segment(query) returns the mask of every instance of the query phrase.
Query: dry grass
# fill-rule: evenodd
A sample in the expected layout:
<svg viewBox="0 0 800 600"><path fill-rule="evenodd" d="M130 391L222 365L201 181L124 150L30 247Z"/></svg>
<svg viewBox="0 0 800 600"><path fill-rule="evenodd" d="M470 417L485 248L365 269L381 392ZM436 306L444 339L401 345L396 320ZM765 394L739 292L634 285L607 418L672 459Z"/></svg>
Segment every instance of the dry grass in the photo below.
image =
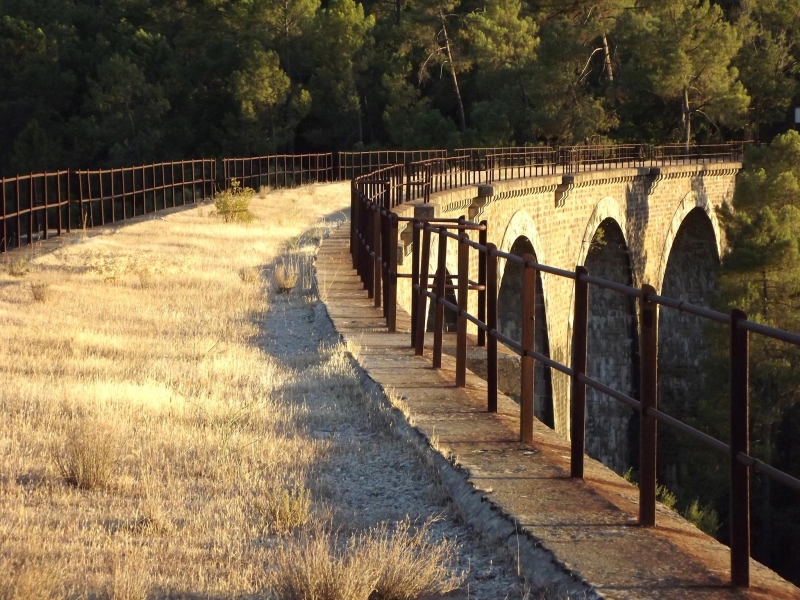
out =
<svg viewBox="0 0 800 600"><path fill-rule="evenodd" d="M462 576L452 574L449 563L455 552L454 544L447 541L431 542L430 520L416 528L407 519L392 530L385 524L381 524L364 533L352 535L342 540L338 535L321 532L288 539L279 549L271 586L280 600L301 600L311 598L322 600L410 600L425 595L446 593L458 588L463 580Z"/></svg>
<svg viewBox="0 0 800 600"><path fill-rule="evenodd" d="M19 278L25 277L29 273L30 269L28 260L24 258L20 258L6 263L6 271L9 276Z"/></svg>
<svg viewBox="0 0 800 600"><path fill-rule="evenodd" d="M30 285L31 294L35 302L43 303L48 301L52 295L51 285L48 282L31 282Z"/></svg>
<svg viewBox="0 0 800 600"><path fill-rule="evenodd" d="M119 458L120 442L112 425L97 419L83 419L69 430L61 447L54 449L54 461L63 478L72 485L85 490L94 490L106 488L110 482Z"/></svg>
<svg viewBox="0 0 800 600"><path fill-rule="evenodd" d="M281 293L288 293L292 291L298 282L300 270L296 259L290 258L284 258L277 264L273 273L273 282L276 290Z"/></svg>
<svg viewBox="0 0 800 600"><path fill-rule="evenodd" d="M255 285L261 282L261 272L259 268L253 267L242 267L237 272L241 281L245 284L250 285Z"/></svg>
<svg viewBox="0 0 800 600"><path fill-rule="evenodd" d="M274 193L249 205L256 219L248 225L222 224L209 205L120 228L117 233L88 238L31 261L56 291L45 303L32 303L29 283L0 271L0 514L0 598L193 596L228 597L261 594L266 588L264 565L274 562L275 542L264 542L264 522L253 518L254 501L270 490L288 489L287 511L277 510L285 530L293 519L302 530L318 520L313 496L305 525L304 492L292 492L285 482L313 482L316 467L329 451L329 444L308 434L308 409L285 391L300 386L300 372L273 359L256 342L271 298L260 285L243 287L237 272L273 263L284 251L286 240L301 233L328 212L348 204L347 185L320 186L314 198L301 189ZM295 215L284 219L288 205Z"/></svg>

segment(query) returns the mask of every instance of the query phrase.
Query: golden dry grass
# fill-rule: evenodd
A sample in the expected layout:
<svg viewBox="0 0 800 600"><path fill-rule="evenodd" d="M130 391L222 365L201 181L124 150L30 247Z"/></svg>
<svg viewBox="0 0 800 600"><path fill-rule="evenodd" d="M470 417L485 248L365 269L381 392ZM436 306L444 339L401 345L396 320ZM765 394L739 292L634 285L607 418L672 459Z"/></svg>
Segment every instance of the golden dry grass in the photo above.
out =
<svg viewBox="0 0 800 600"><path fill-rule="evenodd" d="M266 531L289 531L319 517L304 501L303 485L327 450L327 442L308 436L304 404L285 402L282 390L296 382L298 371L277 363L255 343L270 299L261 286L243 285L240 273L263 269L285 250L285 240L300 234L325 214L349 202L345 183L276 193L251 202L255 221L246 225L221 223L208 205L121 228L115 233L93 237L33 260L38 280L53 290L47 303L32 302L30 283L11 274L0 274L0 524L0 597L17 598L80 596L138 598L169 595L227 597L262 593L268 584L265 566L274 559L276 541ZM276 498L276 508L264 516L264 498Z"/></svg>

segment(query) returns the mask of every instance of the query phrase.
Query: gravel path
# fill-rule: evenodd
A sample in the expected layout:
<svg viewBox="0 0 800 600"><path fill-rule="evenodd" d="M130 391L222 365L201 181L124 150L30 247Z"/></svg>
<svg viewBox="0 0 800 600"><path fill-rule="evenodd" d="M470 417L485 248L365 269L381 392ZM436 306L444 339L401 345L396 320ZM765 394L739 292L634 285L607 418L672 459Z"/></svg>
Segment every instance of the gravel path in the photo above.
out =
<svg viewBox="0 0 800 600"><path fill-rule="evenodd" d="M260 345L277 360L296 371L295 383L286 391L285 401L303 403L308 409L309 435L330 444L325 463L308 476L307 486L311 489L315 507L330 518L335 528L344 533L359 531L381 522L395 523L406 518L419 522L435 518L431 531L436 537L455 541L458 559L453 569L466 575L462 588L443 597L478 599L529 598L524 585L517 576L514 558L484 546L471 529L462 524L452 508L431 464L410 445L392 432L391 422L394 417L373 398L364 393L344 347L340 343L324 310L318 310L316 295L308 291L272 296L269 311L263 323Z"/></svg>

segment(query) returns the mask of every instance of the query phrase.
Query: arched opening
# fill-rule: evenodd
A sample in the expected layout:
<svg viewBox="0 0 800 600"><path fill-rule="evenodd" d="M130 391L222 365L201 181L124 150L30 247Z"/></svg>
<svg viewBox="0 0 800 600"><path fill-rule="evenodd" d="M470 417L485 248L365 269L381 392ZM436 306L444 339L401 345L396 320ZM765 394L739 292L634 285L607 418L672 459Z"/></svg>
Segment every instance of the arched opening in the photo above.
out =
<svg viewBox="0 0 800 600"><path fill-rule="evenodd" d="M444 310L444 323L443 332L456 332L458 319L457 313L445 305ZM427 332L433 332L435 323L435 304L431 298L429 304L429 308L426 329ZM454 289L447 287L445 291L445 299L453 304L457 304L457 297ZM455 286L455 279L450 275L449 271L445 271L445 278L446 286ZM434 286L438 280L438 270L435 277L430 280L430 285ZM434 287L431 291L435 291Z"/></svg>
<svg viewBox="0 0 800 600"><path fill-rule="evenodd" d="M633 398L638 397L638 352L636 307L634 298L616 292L591 285L589 296L589 318L587 375ZM632 467L638 467L638 415L623 403L587 387L586 453L620 474ZM606 219L600 225L594 235L584 264L591 275L627 285L632 285L632 273L628 248L619 225L612 219Z"/></svg>
<svg viewBox="0 0 800 600"><path fill-rule="evenodd" d="M708 322L697 316L662 307L659 312L659 409L682 420L695 414L704 384L704 365L710 350L706 334ZM694 208L683 220L669 253L661 292L663 296L682 300L698 306L708 306L718 289L717 277L719 260L715 234L710 218L702 208ZM681 484L681 468L680 451L691 441L669 427L660 427L658 433L658 478L673 491L678 491Z"/></svg>
<svg viewBox="0 0 800 600"><path fill-rule="evenodd" d="M498 325L501 333L516 341L521 341L522 331L523 266L507 261L500 286L498 297ZM537 418L549 427L554 428L554 419L550 368L538 361L534 361L534 413ZM537 271L536 284L535 329L535 350L549 357L549 344L545 306L541 275ZM513 244L510 253L520 256L527 254L536 255L529 239L521 235Z"/></svg>

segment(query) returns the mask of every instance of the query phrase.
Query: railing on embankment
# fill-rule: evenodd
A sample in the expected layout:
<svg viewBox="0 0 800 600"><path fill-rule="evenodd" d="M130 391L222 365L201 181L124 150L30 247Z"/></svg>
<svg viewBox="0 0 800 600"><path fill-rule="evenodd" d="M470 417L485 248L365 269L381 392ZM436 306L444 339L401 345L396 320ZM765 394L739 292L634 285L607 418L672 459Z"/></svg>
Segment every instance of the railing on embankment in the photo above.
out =
<svg viewBox="0 0 800 600"><path fill-rule="evenodd" d="M728 456L731 464L730 496L731 581L735 586L749 586L750 526L750 468L800 493L800 480L749 455L749 338L750 332L800 346L800 335L767 327L748 320L746 313L735 309L727 314L658 295L649 284L638 288L591 276L583 265L571 272L536 262L533 255L518 256L503 252L487 240L487 224L454 219L400 217L392 208L407 198L430 199L430 192L485 181L493 160L514 162L524 150L514 149L507 152L495 150L448 159L435 159L412 166L407 178L404 164L385 167L352 180L351 259L376 307L382 307L390 333L396 331L397 278L412 278L411 343L417 355L423 355L426 324L426 303L429 298L435 306L433 330L433 368L441 367L445 307L457 313L457 331L455 385L466 385L467 322L478 328L477 344L487 351L487 411L497 411L498 379L498 341L521 357L520 441L530 443L533 439L534 403L534 360L571 377L571 477L583 478L584 463L586 386L590 387L629 406L640 414L639 522L643 527L655 525L657 436L656 422L673 428ZM722 442L658 410L657 389L658 307L667 310L679 310L727 326L730 337L730 445ZM640 355L640 394L637 400L586 375L589 322L588 298L590 285L620 294L639 301ZM537 270L573 281L574 288L572 365L563 364L534 350L535 315ZM501 259L523 267L522 333L521 344L498 332L498 263ZM413 229L411 273L399 273L397 267L399 222L410 223ZM701 149L666 149L648 159L659 165L705 160ZM601 164L600 152L585 152L586 165L605 169L609 163L625 166L638 154L627 147L603 154L610 162ZM447 239L457 241L457 274L446 274ZM709 148L709 161L737 160L741 157L738 148L726 154L718 148ZM428 273L434 235L438 246L438 276ZM477 281L469 279L470 252L478 253ZM481 165L462 178L459 174L467 160L479 161ZM477 293L477 314L468 313L468 293ZM447 300L447 290L457 290L457 303ZM470 231L478 232L478 242L467 238ZM530 172L523 169L513 172L524 178ZM553 154L531 154L536 160Z"/></svg>
<svg viewBox="0 0 800 600"><path fill-rule="evenodd" d="M630 164L663 164L716 157L741 158L743 143L713 146L608 146L477 148L460 149L450 153L446 150L380 150L315 154L289 154L219 159L203 159L165 162L121 168L85 170L64 170L0 178L0 253L75 229L95 227L210 198L215 189L227 189L234 180L247 187L289 187L307 183L350 180L389 166L403 165L394 171L395 185L402 179L404 196L393 198L397 202L430 197L430 193L461 186L558 172L574 172Z"/></svg>

